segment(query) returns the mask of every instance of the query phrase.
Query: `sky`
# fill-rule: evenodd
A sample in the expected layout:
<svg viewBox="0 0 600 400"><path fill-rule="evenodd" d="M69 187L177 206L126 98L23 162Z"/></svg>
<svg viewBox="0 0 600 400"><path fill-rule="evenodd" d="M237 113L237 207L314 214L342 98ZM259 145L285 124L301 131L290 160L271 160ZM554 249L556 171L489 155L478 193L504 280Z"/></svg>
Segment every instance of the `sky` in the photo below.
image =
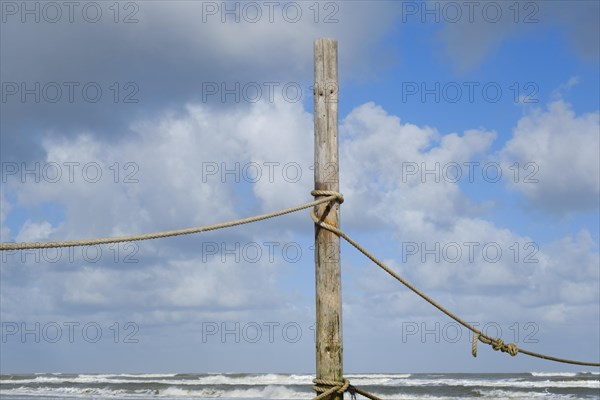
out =
<svg viewBox="0 0 600 400"><path fill-rule="evenodd" d="M176 1L18 2L1 0L0 5L0 70L1 242L70 240L151 232L216 223L309 202L313 181L313 43L321 36L338 40L339 76L339 162L342 229L414 285L487 334L535 352L595 362L600 360L600 73L600 3L593 1L346 1L248 2ZM58 250L2 252L0 270L0 372L315 372L314 228L307 210L275 219L229 229L176 238ZM498 353L480 343L478 358L471 357L470 334L395 281L348 244L341 245L344 358L345 372L499 372L599 370Z"/></svg>

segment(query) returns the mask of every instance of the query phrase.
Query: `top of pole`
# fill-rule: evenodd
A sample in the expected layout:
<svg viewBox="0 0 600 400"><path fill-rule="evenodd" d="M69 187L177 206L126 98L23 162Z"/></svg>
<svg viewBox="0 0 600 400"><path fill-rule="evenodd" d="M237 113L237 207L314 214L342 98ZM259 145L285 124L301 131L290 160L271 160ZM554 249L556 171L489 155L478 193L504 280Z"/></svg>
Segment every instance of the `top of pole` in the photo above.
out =
<svg viewBox="0 0 600 400"><path fill-rule="evenodd" d="M315 127L315 189L339 191L338 174L338 53L337 40L332 38L319 38L314 43L314 105Z"/></svg>

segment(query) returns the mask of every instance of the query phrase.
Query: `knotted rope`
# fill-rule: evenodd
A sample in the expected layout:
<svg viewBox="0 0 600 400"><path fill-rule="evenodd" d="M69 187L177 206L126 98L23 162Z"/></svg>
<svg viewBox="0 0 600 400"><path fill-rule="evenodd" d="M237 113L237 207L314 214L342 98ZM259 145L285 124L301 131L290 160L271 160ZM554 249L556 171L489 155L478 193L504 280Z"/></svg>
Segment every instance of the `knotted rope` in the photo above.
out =
<svg viewBox="0 0 600 400"><path fill-rule="evenodd" d="M340 382L332 380L318 379L313 379L314 387L313 385L313 390L321 394L319 394L311 400L321 400L327 398L335 393L341 394L345 392L350 393L352 400L356 400L356 395L357 393L372 400L381 400L380 398L361 389L350 385L349 381L345 378Z"/></svg>
<svg viewBox="0 0 600 400"><path fill-rule="evenodd" d="M310 194L315 197L323 196L332 197L336 198L334 200L341 204L344 202L344 198L342 194L338 192L334 191L326 190L312 190Z"/></svg>
<svg viewBox="0 0 600 400"><path fill-rule="evenodd" d="M478 333L474 333L472 341L472 353L473 357L477 357L477 342L480 341L484 343L492 346L493 350L497 351L506 352L512 356L516 356L519 352L519 348L513 343L505 344L501 338L493 339L489 339L488 337L484 337Z"/></svg>

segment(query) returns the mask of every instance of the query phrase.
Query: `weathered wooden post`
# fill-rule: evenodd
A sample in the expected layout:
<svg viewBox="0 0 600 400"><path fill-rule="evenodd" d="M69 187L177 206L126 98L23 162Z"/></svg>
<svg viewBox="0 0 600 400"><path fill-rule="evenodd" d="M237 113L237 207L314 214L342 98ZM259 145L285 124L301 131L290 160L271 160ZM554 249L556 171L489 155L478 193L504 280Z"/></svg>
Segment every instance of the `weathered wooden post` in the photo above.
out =
<svg viewBox="0 0 600 400"><path fill-rule="evenodd" d="M341 304L340 251L340 238L328 230L315 226L315 264L316 286L316 374L318 379L330 380L340 382L343 376L342 363L342 327ZM339 192L338 133L338 95L337 40L328 38L317 39L314 45L314 86L315 186L315 190L327 190ZM315 212L317 216L325 216L325 223L339 227L339 204L331 208L329 203L316 206ZM336 394L331 399L342 400L344 395Z"/></svg>

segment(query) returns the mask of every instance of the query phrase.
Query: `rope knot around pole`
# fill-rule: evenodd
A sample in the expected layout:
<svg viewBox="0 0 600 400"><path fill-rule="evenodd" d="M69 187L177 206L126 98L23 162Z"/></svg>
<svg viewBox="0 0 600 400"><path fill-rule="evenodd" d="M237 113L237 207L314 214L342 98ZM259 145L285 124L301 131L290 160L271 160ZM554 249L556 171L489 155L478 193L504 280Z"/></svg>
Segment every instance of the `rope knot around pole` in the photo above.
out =
<svg viewBox="0 0 600 400"><path fill-rule="evenodd" d="M349 384L349 380L344 378L342 381L329 380L316 378L312 380L314 384L313 390L319 394L311 400L319 400L326 399L335 393L341 394L347 391L350 395L352 400L356 400L356 394L360 394L363 396L372 400L381 400L380 398L361 389Z"/></svg>
<svg viewBox="0 0 600 400"><path fill-rule="evenodd" d="M315 392L320 393L312 400L319 400L328 398L331 395L335 393L344 393L348 389L349 385L349 380L345 379L339 382L338 381L321 379L316 378L312 380L314 384L313 389Z"/></svg>
<svg viewBox="0 0 600 400"><path fill-rule="evenodd" d="M330 203L335 202L341 205L344 201L344 198L342 194L336 191L326 190L312 190L311 195L315 197L324 197L331 198ZM324 216L316 216L314 208L310 212L310 216L315 224L332 232L339 236L342 236L341 231L334 227L328 224L323 220Z"/></svg>
<svg viewBox="0 0 600 400"><path fill-rule="evenodd" d="M336 191L326 190L311 190L311 195L315 197L324 196L335 196L335 200L340 204L344 203L344 198L342 194Z"/></svg>
<svg viewBox="0 0 600 400"><path fill-rule="evenodd" d="M350 385L348 379L343 379L343 381L338 381L322 379L315 378L312 382L316 385L312 388L317 392L322 393L331 392L332 393L336 392L342 394L347 390Z"/></svg>

